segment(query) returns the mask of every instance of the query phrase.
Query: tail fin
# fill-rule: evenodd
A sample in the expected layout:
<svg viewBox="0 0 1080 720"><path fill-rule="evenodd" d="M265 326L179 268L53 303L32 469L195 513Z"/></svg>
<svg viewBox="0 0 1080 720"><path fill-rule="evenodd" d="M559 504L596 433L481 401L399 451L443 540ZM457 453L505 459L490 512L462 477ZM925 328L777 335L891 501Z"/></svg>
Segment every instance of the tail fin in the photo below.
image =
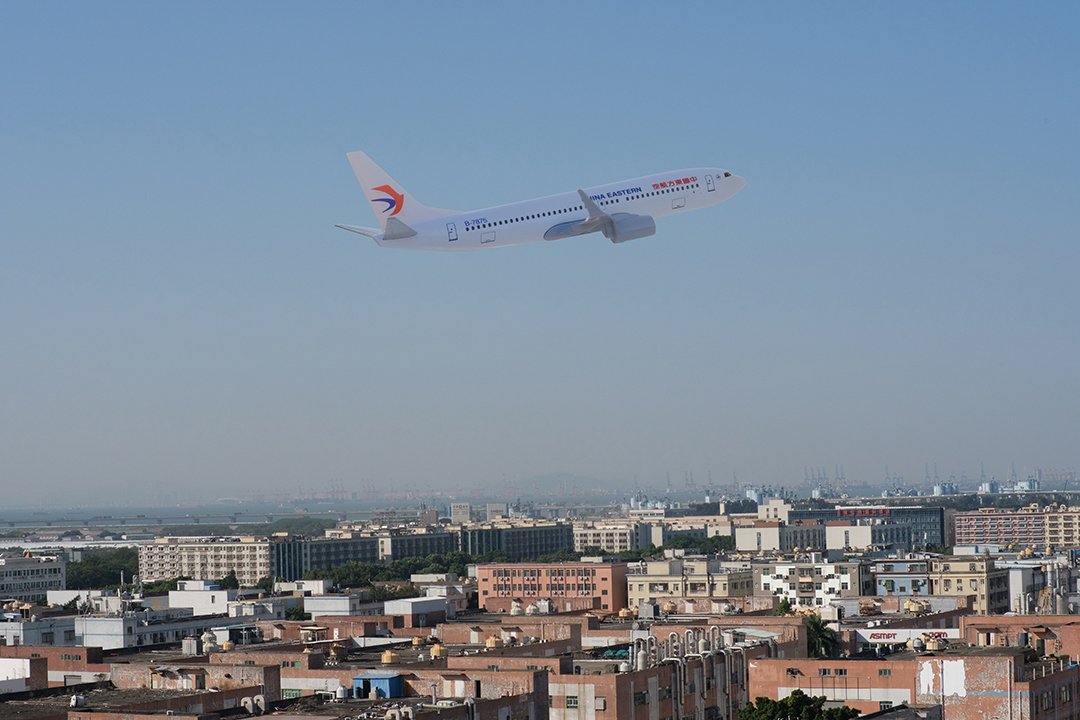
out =
<svg viewBox="0 0 1080 720"><path fill-rule="evenodd" d="M347 153L348 159L367 199L383 230L387 230L387 219L392 218L408 225L457 214L456 211L426 207L410 195L365 153L358 151Z"/></svg>

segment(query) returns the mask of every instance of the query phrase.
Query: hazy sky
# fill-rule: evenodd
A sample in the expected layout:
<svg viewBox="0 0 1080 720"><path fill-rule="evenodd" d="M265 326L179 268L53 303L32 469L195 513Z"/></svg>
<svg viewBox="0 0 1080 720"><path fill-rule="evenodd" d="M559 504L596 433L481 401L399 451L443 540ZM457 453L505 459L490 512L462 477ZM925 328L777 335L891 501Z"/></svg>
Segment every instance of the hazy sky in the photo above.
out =
<svg viewBox="0 0 1080 720"><path fill-rule="evenodd" d="M546 3L9 3L0 4L0 472L6 502L136 502L329 485L468 486L560 473L661 483L666 472L780 484L802 479L804 466L845 464L848 479L881 479L885 465L916 480L927 461L950 473L1080 465L1080 83L1080 9L1075 3ZM747 178L749 187L726 205L658 222L658 235L617 246L598 236L486 252L448 255L393 251L332 226L375 223L343 154L364 148L416 197L433 206L469 209L690 165L726 166Z"/></svg>

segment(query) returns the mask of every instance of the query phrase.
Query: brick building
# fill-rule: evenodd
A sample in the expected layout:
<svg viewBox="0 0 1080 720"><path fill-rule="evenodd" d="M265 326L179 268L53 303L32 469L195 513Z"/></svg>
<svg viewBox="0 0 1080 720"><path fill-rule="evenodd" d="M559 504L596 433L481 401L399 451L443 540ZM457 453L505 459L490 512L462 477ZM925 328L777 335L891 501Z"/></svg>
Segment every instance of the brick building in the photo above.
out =
<svg viewBox="0 0 1080 720"><path fill-rule="evenodd" d="M478 598L480 610L507 611L515 600L525 603L543 599L552 601L556 609L562 609L561 600L587 600L594 610L617 611L627 606L627 563L578 562L574 563L506 563L477 565Z"/></svg>
<svg viewBox="0 0 1080 720"><path fill-rule="evenodd" d="M760 659L749 661L750 696L782 699L798 688L809 695L826 697L828 702L847 705L867 714L902 704L939 705L946 720L986 720L991 718L1019 720L1069 720L1075 716L1075 695L1080 681L1080 666L1060 661L1038 661L1019 648L982 648L963 646L921 654L908 651L880 658L838 659Z"/></svg>

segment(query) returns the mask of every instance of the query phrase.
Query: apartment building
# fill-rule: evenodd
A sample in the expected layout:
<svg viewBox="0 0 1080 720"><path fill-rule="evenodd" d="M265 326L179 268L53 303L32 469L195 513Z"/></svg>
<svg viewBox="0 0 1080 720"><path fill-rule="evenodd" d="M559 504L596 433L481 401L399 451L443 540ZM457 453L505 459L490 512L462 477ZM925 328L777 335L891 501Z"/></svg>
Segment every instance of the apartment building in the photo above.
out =
<svg viewBox="0 0 1080 720"><path fill-rule="evenodd" d="M1057 550L1080 548L1080 507L1049 506L1045 508L1034 504L1015 510L1004 510L993 508L982 508L973 512L957 513L953 519L957 545L1012 545L1020 548L1029 547L1036 551Z"/></svg>
<svg viewBox="0 0 1080 720"><path fill-rule="evenodd" d="M435 554L444 554L458 551L459 538L458 534L450 532L425 529L405 532L395 531L378 534L378 559L385 562L411 557L424 557Z"/></svg>
<svg viewBox="0 0 1080 720"><path fill-rule="evenodd" d="M1007 612L1009 608L1009 578L1007 569L996 567L994 560L986 556L949 556L930 558L929 563L929 595L964 596L973 596L972 611L978 614L994 614Z"/></svg>
<svg viewBox="0 0 1080 720"><path fill-rule="evenodd" d="M459 528L459 550L474 557L478 557L502 551L510 561L534 560L542 555L572 549L574 545L573 526L567 523L539 521L500 521L496 522L463 526Z"/></svg>
<svg viewBox="0 0 1080 720"><path fill-rule="evenodd" d="M632 565L627 576L627 595L631 608L636 608L643 602L662 602L670 598L701 599L740 597L753 595L753 574L750 570L725 567L720 560L701 557L660 560Z"/></svg>
<svg viewBox="0 0 1080 720"><path fill-rule="evenodd" d="M476 565L479 607L483 610L507 610L512 601L527 602L542 599L555 601L557 607L560 601L568 599L587 600L586 606L605 611L617 611L627 606L627 563L577 562L573 563L508 563Z"/></svg>
<svg viewBox="0 0 1080 720"><path fill-rule="evenodd" d="M926 596L930 594L930 562L928 556L919 558L892 558L872 560L869 563L874 585L873 595Z"/></svg>
<svg viewBox="0 0 1080 720"><path fill-rule="evenodd" d="M378 558L378 543L375 538L361 536L326 538L306 538L293 536L250 537L207 537L165 537L139 545L139 567L142 580L148 582L184 577L196 580L218 580L233 571L242 586L252 587L264 577L290 581L301 579L308 572L332 567L349 562L376 562Z"/></svg>
<svg viewBox="0 0 1080 720"><path fill-rule="evenodd" d="M35 556L29 553L15 556L0 556L0 599L9 600L32 601L47 595L48 591L66 590L66 560L57 556Z"/></svg>
<svg viewBox="0 0 1080 720"><path fill-rule="evenodd" d="M782 600L786 598L793 607L821 607L838 598L873 594L874 584L867 564L853 561L831 562L824 560L819 553L811 553L805 561L791 562L755 563L753 567L755 594L774 595Z"/></svg>
<svg viewBox="0 0 1080 720"><path fill-rule="evenodd" d="M663 545L663 533L661 528L649 524L625 520L604 520L602 521L578 521L573 524L574 550L580 552L599 550L606 554L616 554L649 547L650 544ZM653 530L660 530L658 539Z"/></svg>
<svg viewBox="0 0 1080 720"><path fill-rule="evenodd" d="M1005 545L1014 544L1020 547L1030 547L1036 550L1045 549L1048 542L1047 523L1049 513L1045 512L1037 504L1014 510L1006 510L994 508L982 508L973 512L957 513L953 518L955 541L956 545L985 545L990 544ZM1056 530L1062 530L1062 521L1067 513L1054 513L1058 521Z"/></svg>

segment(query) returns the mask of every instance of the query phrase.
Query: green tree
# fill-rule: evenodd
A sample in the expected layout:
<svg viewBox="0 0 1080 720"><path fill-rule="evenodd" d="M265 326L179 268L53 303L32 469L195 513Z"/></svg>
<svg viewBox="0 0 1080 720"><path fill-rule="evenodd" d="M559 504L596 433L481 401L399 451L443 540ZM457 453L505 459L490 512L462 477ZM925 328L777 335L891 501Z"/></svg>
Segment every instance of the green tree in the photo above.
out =
<svg viewBox="0 0 1080 720"><path fill-rule="evenodd" d="M286 609L285 614L285 619L295 621L306 621L311 619L311 614L304 612L302 605L296 605Z"/></svg>
<svg viewBox="0 0 1080 720"><path fill-rule="evenodd" d="M257 580L256 587L268 594L273 592L275 583L275 579L270 576L265 576Z"/></svg>
<svg viewBox="0 0 1080 720"><path fill-rule="evenodd" d="M838 654L839 644L835 631L828 627L819 614L807 615L805 620L807 635L809 657L823 658L834 657Z"/></svg>
<svg viewBox="0 0 1080 720"><path fill-rule="evenodd" d="M394 586L378 585L371 588L370 595L370 600L374 602L381 602L405 598L419 597L419 591L411 584L402 586Z"/></svg>
<svg viewBox="0 0 1080 720"><path fill-rule="evenodd" d="M847 706L824 708L826 698L822 696L810 697L797 688L787 698L777 701L761 696L754 702L739 709L738 720L851 720L859 715L858 711Z"/></svg>
<svg viewBox="0 0 1080 720"><path fill-rule="evenodd" d="M784 597L777 606L776 611L776 616L785 616L791 614L792 610L792 606L788 598Z"/></svg>
<svg viewBox="0 0 1080 720"><path fill-rule="evenodd" d="M222 589L227 590L240 588L240 584L234 570L231 570L229 573L217 581L218 586Z"/></svg>
<svg viewBox="0 0 1080 720"><path fill-rule="evenodd" d="M66 570L66 584L68 589L105 589L118 587L122 576L125 583L130 583L133 577L138 574L138 551L134 548L104 548L84 551L81 561L69 563Z"/></svg>
<svg viewBox="0 0 1080 720"><path fill-rule="evenodd" d="M143 591L146 594L163 594L177 589L179 581L191 579L185 576L181 576L176 578L158 581L144 584Z"/></svg>

